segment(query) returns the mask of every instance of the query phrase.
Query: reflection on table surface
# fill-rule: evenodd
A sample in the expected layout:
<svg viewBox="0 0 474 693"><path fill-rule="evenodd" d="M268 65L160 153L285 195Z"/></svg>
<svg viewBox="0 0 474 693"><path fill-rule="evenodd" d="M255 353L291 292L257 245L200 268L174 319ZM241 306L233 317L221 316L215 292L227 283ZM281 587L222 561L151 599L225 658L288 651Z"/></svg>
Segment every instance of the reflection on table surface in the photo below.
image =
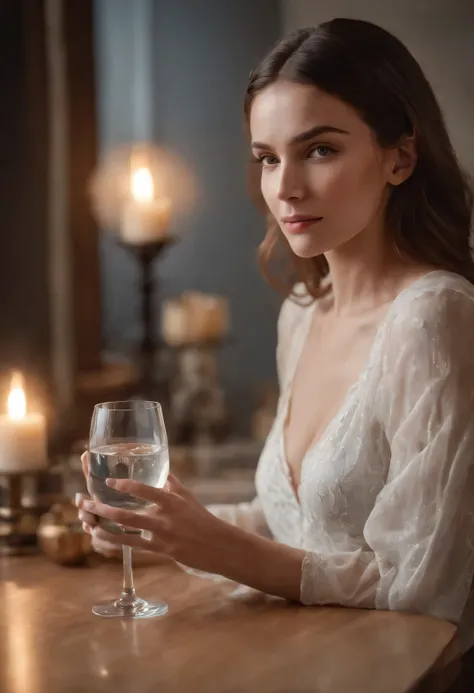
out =
<svg viewBox="0 0 474 693"><path fill-rule="evenodd" d="M1 594L0 629L0 692L5 693L145 692L176 693L252 693L300 693L307 690L325 693L407 693L434 668L442 669L442 656L455 647L455 629L451 624L421 616L338 608L305 607L243 589L235 591L235 582L219 583L189 575L170 563L136 569L137 592L145 598L164 598L169 604L169 614L161 619L133 621L101 619L91 614L92 603L115 596L120 588L121 564L102 562L90 568L61 568L42 557L0 558Z"/></svg>

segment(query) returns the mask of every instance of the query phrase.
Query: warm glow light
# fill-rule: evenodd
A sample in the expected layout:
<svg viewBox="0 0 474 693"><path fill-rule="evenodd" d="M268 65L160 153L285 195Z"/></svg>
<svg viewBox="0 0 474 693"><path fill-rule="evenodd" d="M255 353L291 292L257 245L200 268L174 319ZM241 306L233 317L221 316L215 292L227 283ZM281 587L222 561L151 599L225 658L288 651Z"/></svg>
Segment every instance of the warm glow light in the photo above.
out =
<svg viewBox="0 0 474 693"><path fill-rule="evenodd" d="M8 398L7 410L10 418L16 420L24 419L26 412L26 399L23 384L23 376L19 373L13 373L10 392Z"/></svg>
<svg viewBox="0 0 474 693"><path fill-rule="evenodd" d="M131 192L133 197L136 202L151 202L154 197L154 184L152 176L149 169L145 167L141 167L132 172L131 177Z"/></svg>

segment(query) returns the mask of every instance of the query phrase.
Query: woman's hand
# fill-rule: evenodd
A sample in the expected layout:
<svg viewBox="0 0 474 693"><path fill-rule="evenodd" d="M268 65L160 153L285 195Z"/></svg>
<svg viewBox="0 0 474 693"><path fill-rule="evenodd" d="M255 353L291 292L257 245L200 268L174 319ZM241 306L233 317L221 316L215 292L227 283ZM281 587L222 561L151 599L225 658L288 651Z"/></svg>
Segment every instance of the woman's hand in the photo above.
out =
<svg viewBox="0 0 474 693"><path fill-rule="evenodd" d="M121 550L118 546L97 538L94 534L94 529L98 522L98 518L95 516L83 510L79 509L78 516L82 523L83 530L87 533L91 535L91 542L93 550L97 553L109 558L119 558L121 555ZM80 508L83 500L90 500L90 496L86 494L77 493L75 497L75 502L77 507Z"/></svg>
<svg viewBox="0 0 474 693"><path fill-rule="evenodd" d="M90 496L86 494L77 493L75 499L76 506L79 508L78 517L82 524L83 530L91 536L92 547L95 552L107 558L121 558L122 554L121 546L109 542L96 536L93 530L99 523L99 517L82 509L80 504L84 500L91 500ZM162 563L162 557L153 556L150 552L135 551L133 560L148 563L157 561ZM81 457L82 467L88 490L90 491L89 484L89 452L84 452Z"/></svg>
<svg viewBox="0 0 474 693"><path fill-rule="evenodd" d="M80 499L81 519L90 525L93 516L98 516L112 521L122 526L147 532L147 538L139 534L113 534L97 524L91 530L94 539L114 545L126 545L166 555L175 560L191 567L210 572L219 572L220 563L219 558L226 546L226 541L229 525L217 518L197 502L195 498L183 487L175 477L170 477L166 489L159 489L128 479L108 479L106 483L112 488L148 501L151 505L139 512L116 508L93 500Z"/></svg>
<svg viewBox="0 0 474 693"><path fill-rule="evenodd" d="M216 547L225 541L226 530L228 525L205 509L183 485L171 474L163 490L159 489L127 479L108 479L106 484L117 490L139 497L152 503L147 509L137 512L116 508L92 500L86 496L78 494L75 501L79 508L79 518L82 522L84 530L92 536L93 549L105 555L117 555L121 545L125 544L140 549L166 555L189 566L215 573L216 553L222 549ZM119 533L112 533L99 525L99 518L105 518L123 526L141 530L146 535ZM89 453L84 453L81 459L85 477L88 478Z"/></svg>

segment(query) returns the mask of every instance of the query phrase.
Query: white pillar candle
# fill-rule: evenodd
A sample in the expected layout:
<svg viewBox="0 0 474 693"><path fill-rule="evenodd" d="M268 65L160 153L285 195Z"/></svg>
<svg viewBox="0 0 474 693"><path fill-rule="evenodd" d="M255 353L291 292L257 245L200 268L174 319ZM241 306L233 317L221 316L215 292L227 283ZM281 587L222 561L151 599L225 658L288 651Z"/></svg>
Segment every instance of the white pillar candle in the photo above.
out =
<svg viewBox="0 0 474 693"><path fill-rule="evenodd" d="M176 345L194 342L203 342L221 339L228 333L230 324L228 301L224 297L204 295L199 292L185 292L179 299L170 299L164 303L162 314L162 329L164 337L167 343Z"/></svg>
<svg viewBox="0 0 474 693"><path fill-rule="evenodd" d="M120 233L121 233L121 240L125 243L140 245L160 240L166 236L170 212L170 204L165 200L161 201L141 202L131 200L125 204L123 209Z"/></svg>
<svg viewBox="0 0 474 693"><path fill-rule="evenodd" d="M120 229L121 238L124 243L137 244L144 244L160 240L167 235L171 208L170 200L166 198L155 199L154 183L149 168L141 167L131 173L131 198L125 202L122 211Z"/></svg>
<svg viewBox="0 0 474 693"><path fill-rule="evenodd" d="M41 470L47 468L46 421L44 415L40 413L26 413L26 399L20 375L14 375L8 401L8 414L0 416L0 473L18 473Z"/></svg>
<svg viewBox="0 0 474 693"><path fill-rule="evenodd" d="M192 326L184 302L180 299L168 299L163 306L161 322L163 335L166 342L171 345L181 345L192 341Z"/></svg>

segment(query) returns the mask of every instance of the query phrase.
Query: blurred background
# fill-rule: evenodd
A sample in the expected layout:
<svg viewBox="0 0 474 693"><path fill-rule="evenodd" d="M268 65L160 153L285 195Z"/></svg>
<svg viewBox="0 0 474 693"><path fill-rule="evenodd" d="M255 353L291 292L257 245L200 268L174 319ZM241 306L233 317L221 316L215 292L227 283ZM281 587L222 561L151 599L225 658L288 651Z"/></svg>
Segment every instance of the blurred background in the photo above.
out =
<svg viewBox="0 0 474 693"><path fill-rule="evenodd" d="M260 278L255 253L264 233L264 222L248 196L247 175L248 150L242 111L243 96L250 71L279 37L297 28L341 16L364 18L384 26L403 40L422 65L444 109L453 142L464 166L474 174L474 5L471 0L280 0L1 0L0 5L2 118L1 141L0 318L0 454L13 456L2 443L3 430L31 424L4 422L12 388L26 396L26 415L38 415L31 425L45 431L18 434L47 440L47 461L38 461L38 469L61 467L61 489L78 484L78 455L86 446L92 407L96 402L134 397L158 398L163 403L175 470L192 481L205 501L253 496L253 470L275 412L277 389L275 365L276 322L281 299ZM4 478L19 469L0 460Z"/></svg>

